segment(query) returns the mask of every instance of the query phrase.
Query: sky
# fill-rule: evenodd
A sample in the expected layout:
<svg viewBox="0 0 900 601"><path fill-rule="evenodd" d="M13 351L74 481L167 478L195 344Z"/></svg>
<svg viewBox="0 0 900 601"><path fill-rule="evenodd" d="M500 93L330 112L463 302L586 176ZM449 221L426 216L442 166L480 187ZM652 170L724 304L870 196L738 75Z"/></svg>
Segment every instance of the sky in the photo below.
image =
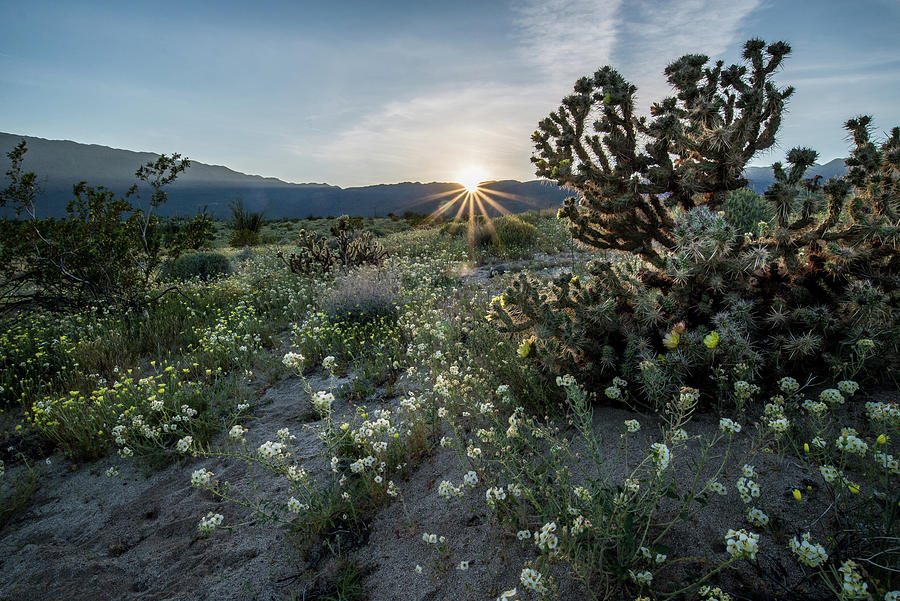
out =
<svg viewBox="0 0 900 601"><path fill-rule="evenodd" d="M169 2L0 0L0 131L162 153L177 152L198 161L293 182L323 182L344 187L406 181L456 181L464 171L475 169L487 179L534 179L530 136L540 120L555 109L577 79L609 64L638 86L638 105L643 110L672 92L661 73L667 63L686 53L700 53L732 63L739 60L743 42L752 37L790 42L793 51L776 78L781 85L795 85L777 147L755 157L752 165L772 164L794 146L809 146L820 152L820 162L847 156L850 147L841 123L858 114L872 114L878 133L900 124L900 1L668 0L341 1Z"/></svg>

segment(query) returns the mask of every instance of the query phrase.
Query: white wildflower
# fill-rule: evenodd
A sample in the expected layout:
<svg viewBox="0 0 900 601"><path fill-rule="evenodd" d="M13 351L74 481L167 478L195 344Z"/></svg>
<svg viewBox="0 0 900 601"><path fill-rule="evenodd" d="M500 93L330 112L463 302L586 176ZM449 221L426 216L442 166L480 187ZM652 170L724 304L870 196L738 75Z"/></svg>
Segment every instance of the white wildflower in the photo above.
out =
<svg viewBox="0 0 900 601"><path fill-rule="evenodd" d="M725 539L727 551L732 557L745 558L752 560L755 559L758 549L758 545L759 535L748 532L743 529L737 531L730 529L726 534Z"/></svg>
<svg viewBox="0 0 900 601"><path fill-rule="evenodd" d="M734 421L729 418L721 418L719 423L719 427L721 431L725 433L732 434L740 432L742 428L740 424Z"/></svg>
<svg viewBox="0 0 900 601"><path fill-rule="evenodd" d="M755 507L751 507L748 511L747 516L748 521L753 525L759 527L763 527L769 524L770 520L767 514Z"/></svg>
<svg viewBox="0 0 900 601"><path fill-rule="evenodd" d="M192 474L191 481L192 486L199 487L208 486L212 480L214 474L210 471L204 468L200 468L199 470L195 470Z"/></svg>
<svg viewBox="0 0 900 601"><path fill-rule="evenodd" d="M857 570L857 564L851 560L846 560L838 570L843 574L842 590L845 598L851 599L862 598L867 598L867 585L863 580L861 575Z"/></svg>
<svg viewBox="0 0 900 601"><path fill-rule="evenodd" d="M210 533L222 524L224 518L221 514L210 512L206 516L202 518L198 526L201 533L205 535Z"/></svg>
<svg viewBox="0 0 900 601"><path fill-rule="evenodd" d="M259 447L258 452L259 457L264 460L282 456L284 451L284 444L277 442L267 441Z"/></svg>
<svg viewBox="0 0 900 601"><path fill-rule="evenodd" d="M789 545L792 551L797 557L798 561L803 564L814 568L819 566L827 560L828 556L823 546L810 541L810 533L808 532L803 534L799 540L795 537L790 541Z"/></svg>
<svg viewBox="0 0 900 601"><path fill-rule="evenodd" d="M507 496L505 490L501 487L492 487L487 489L486 494L486 501L488 505L494 508L499 501L505 500Z"/></svg>

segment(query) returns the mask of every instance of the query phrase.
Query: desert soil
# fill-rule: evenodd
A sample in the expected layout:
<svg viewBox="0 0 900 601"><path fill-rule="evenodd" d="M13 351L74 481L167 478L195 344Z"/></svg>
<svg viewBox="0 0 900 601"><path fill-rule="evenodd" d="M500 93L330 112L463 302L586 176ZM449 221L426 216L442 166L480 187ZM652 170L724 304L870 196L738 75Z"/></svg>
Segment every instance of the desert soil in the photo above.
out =
<svg viewBox="0 0 900 601"><path fill-rule="evenodd" d="M301 560L286 529L276 525L251 522L232 531L220 530L207 537L198 536L197 521L209 511L224 514L229 525L250 517L189 484L192 471L204 467L239 489L254 486L277 498L285 489L284 483L264 473L250 474L244 464L188 457L147 476L139 466L112 457L88 464L74 465L58 455L50 457L51 465L42 464L41 486L28 509L12 521L0 535L0 601L63 598L76 600L281 600L313 598L328 575L329 563L316 557ZM516 586L524 562L535 557L533 547L499 531L483 501L483 485L462 500L447 501L439 497L436 484L445 478L459 483L465 471L452 451L441 449L416 468L409 479L398 483L404 500L383 508L372 517L364 538L351 552L355 560L366 568L364 584L372 601L428 601L495 598L502 591ZM299 378L289 378L267 391L246 425L250 448L276 438L276 430L287 426L295 436L296 459L315 475L328 470L325 460L316 456L320 449L308 396ZM676 531L676 554L685 557L724 552L723 529L742 527L734 507L740 504L733 489L729 498L711 504ZM791 513L790 490L809 477L801 466L772 456L755 458L762 489L769 492L766 508ZM622 409L598 408L595 421L609 455L614 457L623 430L621 422L635 415ZM658 424L649 417L639 417L643 426L632 442L642 449L658 438ZM441 562L437 551L421 542L423 531L447 536L451 559ZM689 425L690 435L715 431L716 420L701 416ZM559 590L559 598L581 598L583 592L574 583ZM112 465L120 466L121 478L107 478L104 471ZM612 478L625 479L620 465L608 465ZM467 572L452 568L462 560L470 561ZM346 404L335 402L336 413L349 412ZM688 473L687 460L672 466ZM555 576L564 583L565 571L560 565ZM777 561L783 554L772 544L772 555ZM326 381L313 379L310 384L324 388ZM426 574L416 574L415 565L423 565ZM752 581L734 586L757 586Z"/></svg>

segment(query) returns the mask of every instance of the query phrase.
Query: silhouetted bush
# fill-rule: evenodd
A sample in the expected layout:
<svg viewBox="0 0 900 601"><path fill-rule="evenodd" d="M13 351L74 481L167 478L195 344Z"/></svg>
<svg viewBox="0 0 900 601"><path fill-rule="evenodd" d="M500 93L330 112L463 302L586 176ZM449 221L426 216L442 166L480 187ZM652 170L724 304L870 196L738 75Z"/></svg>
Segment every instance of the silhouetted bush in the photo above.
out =
<svg viewBox="0 0 900 601"><path fill-rule="evenodd" d="M196 277L206 280L231 272L231 265L229 259L223 254L211 252L185 253L164 267L163 273L166 278L172 280L184 280Z"/></svg>

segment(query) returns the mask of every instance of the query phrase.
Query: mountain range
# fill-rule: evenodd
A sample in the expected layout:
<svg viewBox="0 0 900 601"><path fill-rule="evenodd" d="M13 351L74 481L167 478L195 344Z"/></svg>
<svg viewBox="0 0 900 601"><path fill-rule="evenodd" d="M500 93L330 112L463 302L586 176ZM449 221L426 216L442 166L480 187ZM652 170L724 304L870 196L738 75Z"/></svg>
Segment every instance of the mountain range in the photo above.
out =
<svg viewBox="0 0 900 601"><path fill-rule="evenodd" d="M775 180L773 170L771 166L764 167L751 167L745 168L743 175L749 182L749 187L759 194L763 193ZM806 171L804 177L811 178L821 174L823 182L834 177L840 177L846 174L848 170L845 164L845 159L841 158L836 158L824 164L815 164Z"/></svg>
<svg viewBox="0 0 900 601"><path fill-rule="evenodd" d="M159 214L189 216L206 207L210 215L220 218L230 217L229 204L240 199L248 210L264 212L267 219L337 216L343 214L358 216L384 216L390 213L401 214L406 211L432 213L463 189L456 182L410 182L346 188L320 183L290 183L275 178L244 174L225 167L191 161L191 166L166 188L169 200L157 210ZM134 173L140 165L158 159L158 154L116 149L103 146L4 133L0 133L0 173L10 168L6 153L24 139L28 148L23 169L37 173L41 192L37 210L38 217L60 217L72 197L72 186L83 180L96 187L100 185L123 195L135 181ZM508 211L517 212L537 208L558 207L570 192L546 181L527 181L503 180L482 183L481 189ZM753 189L761 193L774 180L771 167L750 167L744 173ZM826 178L842 175L847 171L842 158L822 165L815 165L807 171L807 178L819 174ZM11 215L11 207L6 207L0 214ZM485 204L487 212L496 214L496 210Z"/></svg>

